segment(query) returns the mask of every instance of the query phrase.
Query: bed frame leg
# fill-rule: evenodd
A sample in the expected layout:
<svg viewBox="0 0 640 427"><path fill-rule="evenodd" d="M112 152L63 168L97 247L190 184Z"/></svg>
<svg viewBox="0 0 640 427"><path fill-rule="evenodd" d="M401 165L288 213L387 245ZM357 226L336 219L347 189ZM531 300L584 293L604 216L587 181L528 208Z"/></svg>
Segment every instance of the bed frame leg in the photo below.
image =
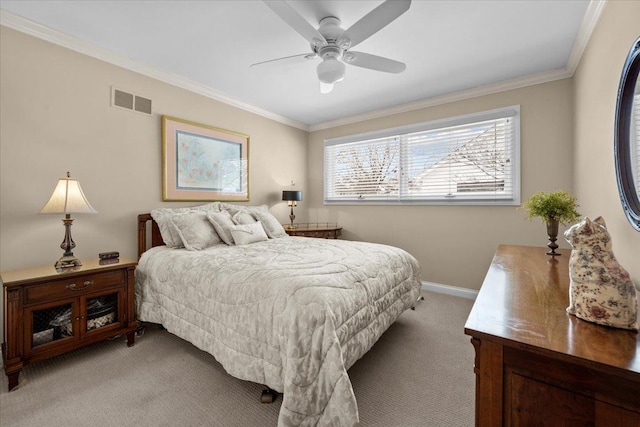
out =
<svg viewBox="0 0 640 427"><path fill-rule="evenodd" d="M277 399L278 393L277 391L273 390L268 387L266 387L262 392L261 399L261 403L265 404L269 404L273 403Z"/></svg>
<svg viewBox="0 0 640 427"><path fill-rule="evenodd" d="M424 297L423 296L419 296L416 301L416 305L419 302L424 300ZM415 310L416 306L414 304L411 308L411 310Z"/></svg>

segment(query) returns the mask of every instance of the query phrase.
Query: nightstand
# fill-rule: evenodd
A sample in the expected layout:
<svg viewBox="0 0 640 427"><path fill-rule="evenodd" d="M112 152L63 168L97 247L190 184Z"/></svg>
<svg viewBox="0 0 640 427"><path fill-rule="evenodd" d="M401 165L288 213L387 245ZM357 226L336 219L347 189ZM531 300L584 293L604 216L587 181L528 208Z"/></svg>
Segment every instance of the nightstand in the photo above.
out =
<svg viewBox="0 0 640 427"><path fill-rule="evenodd" d="M296 236L320 238L331 239L336 239L341 235L342 227L338 227L337 225L309 224L304 224L306 225L294 226L293 228L289 225L285 225L283 226L286 233L291 236Z"/></svg>
<svg viewBox="0 0 640 427"><path fill-rule="evenodd" d="M8 387L10 391L17 386L20 372L28 364L53 357L92 343L125 333L129 347L134 344L136 326L134 300L134 275L136 264L134 260L121 258L118 262L102 263L98 260L82 260L83 265L70 271L58 273L53 266L11 271L0 273L3 285L5 307L4 318L4 342L2 346L3 365L9 382Z"/></svg>

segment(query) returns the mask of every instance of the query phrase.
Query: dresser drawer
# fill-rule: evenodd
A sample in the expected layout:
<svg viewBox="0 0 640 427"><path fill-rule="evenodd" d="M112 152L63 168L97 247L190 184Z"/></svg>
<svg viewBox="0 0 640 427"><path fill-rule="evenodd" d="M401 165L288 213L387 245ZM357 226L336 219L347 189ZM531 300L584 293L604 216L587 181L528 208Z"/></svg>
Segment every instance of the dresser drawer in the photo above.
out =
<svg viewBox="0 0 640 427"><path fill-rule="evenodd" d="M125 270L118 270L97 274L78 276L70 278L51 281L37 285L24 287L24 304L29 304L50 301L55 299L72 297L81 293L91 292L95 291L124 285L125 281Z"/></svg>

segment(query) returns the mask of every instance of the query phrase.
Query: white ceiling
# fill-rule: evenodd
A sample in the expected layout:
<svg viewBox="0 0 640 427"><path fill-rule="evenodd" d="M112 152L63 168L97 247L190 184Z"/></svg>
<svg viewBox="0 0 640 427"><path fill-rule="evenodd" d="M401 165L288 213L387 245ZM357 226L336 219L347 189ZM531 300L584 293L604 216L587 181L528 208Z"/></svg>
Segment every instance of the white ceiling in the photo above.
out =
<svg viewBox="0 0 640 427"><path fill-rule="evenodd" d="M414 0L409 10L395 21L359 45L357 50L405 62L408 68L401 74L388 74L347 65L346 78L329 94L321 95L315 68L319 61L291 64L275 64L249 68L252 63L311 51L309 44L260 1L1 1L2 23L18 29L40 24L48 28L30 32L46 34L48 39L61 44L82 46L82 51L93 50L96 56L127 64L132 69L176 79L181 85L248 109L253 109L303 128L311 129L376 110L386 109L514 80L529 81L567 77L572 74L590 29L589 14L602 1L576 0L428 1ZM381 3L377 1L290 1L291 5L316 28L321 17L332 16L340 18L345 29Z"/></svg>

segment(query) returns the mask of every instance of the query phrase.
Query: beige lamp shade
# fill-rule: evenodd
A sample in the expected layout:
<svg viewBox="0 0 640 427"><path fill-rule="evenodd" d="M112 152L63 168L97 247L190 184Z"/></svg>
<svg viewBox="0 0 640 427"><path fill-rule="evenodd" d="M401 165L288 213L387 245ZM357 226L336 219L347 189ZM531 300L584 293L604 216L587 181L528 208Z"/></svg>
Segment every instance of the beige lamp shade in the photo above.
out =
<svg viewBox="0 0 640 427"><path fill-rule="evenodd" d="M91 205L84 194L80 185L79 181L71 178L69 171L66 178L60 178L49 200L44 206L40 212L42 214L57 214L62 213L66 214L73 213L98 213Z"/></svg>

